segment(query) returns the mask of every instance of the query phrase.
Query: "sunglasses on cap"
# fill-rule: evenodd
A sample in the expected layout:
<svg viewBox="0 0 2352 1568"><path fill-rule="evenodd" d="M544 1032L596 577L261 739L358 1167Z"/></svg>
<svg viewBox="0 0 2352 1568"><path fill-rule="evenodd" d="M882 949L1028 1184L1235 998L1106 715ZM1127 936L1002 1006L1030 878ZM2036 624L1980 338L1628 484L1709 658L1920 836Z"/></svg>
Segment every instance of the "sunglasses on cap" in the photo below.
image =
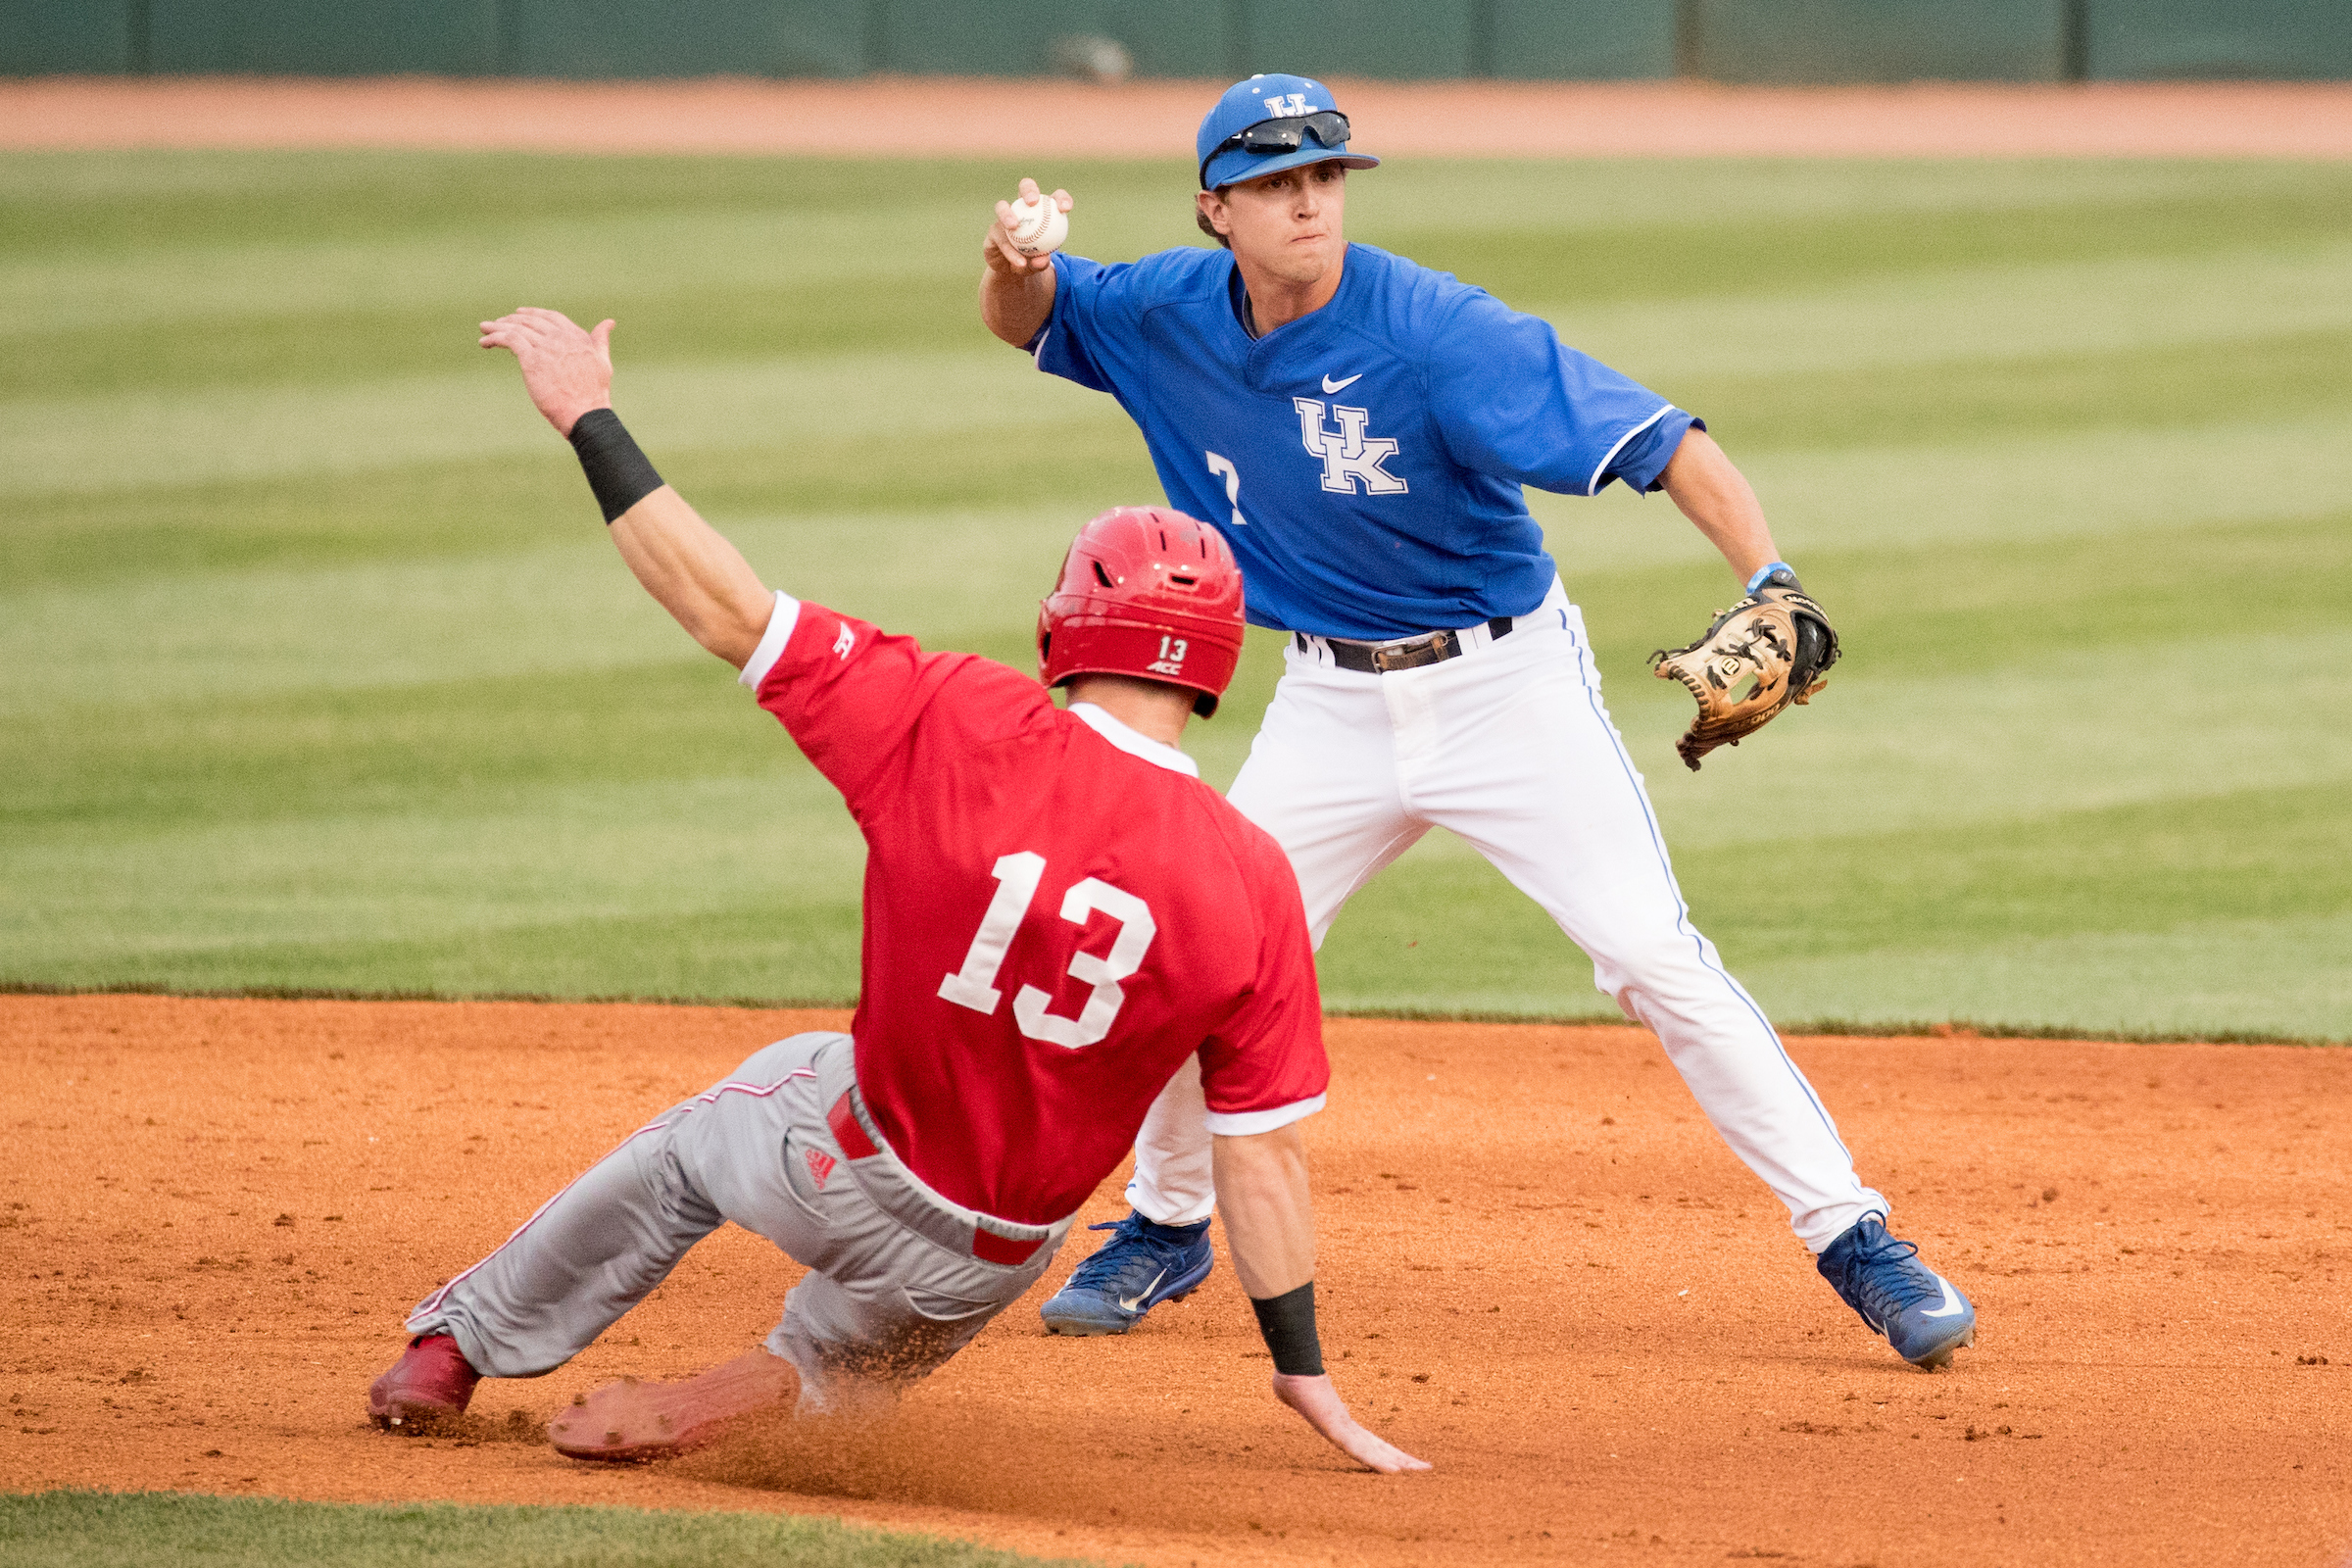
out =
<svg viewBox="0 0 2352 1568"><path fill-rule="evenodd" d="M1349 123L1346 115L1335 110L1299 117L1273 119L1253 124L1219 143L1202 162L1200 171L1204 189L1206 166L1226 152L1239 148L1255 156L1298 151L1309 137L1326 150L1342 149L1349 138Z"/></svg>

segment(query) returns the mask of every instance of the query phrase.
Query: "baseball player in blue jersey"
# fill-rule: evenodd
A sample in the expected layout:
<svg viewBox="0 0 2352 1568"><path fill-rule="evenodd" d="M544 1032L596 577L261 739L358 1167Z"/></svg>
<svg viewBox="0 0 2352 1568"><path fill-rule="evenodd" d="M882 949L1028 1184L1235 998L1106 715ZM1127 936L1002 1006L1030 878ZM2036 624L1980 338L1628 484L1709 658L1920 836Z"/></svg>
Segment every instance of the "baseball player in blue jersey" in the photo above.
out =
<svg viewBox="0 0 2352 1568"><path fill-rule="evenodd" d="M1666 493L1749 586L1793 585L1751 488L1696 419L1475 287L1343 236L1348 174L1379 163L1348 148L1348 123L1319 81L1262 74L1225 91L1199 130L1198 222L1218 248L1176 247L1124 266L1017 250L1004 202L988 236L979 304L987 327L1051 372L1114 396L1141 427L1171 505L1221 523L1244 569L1250 621L1292 633L1284 675L1230 800L1280 842L1295 866L1317 943L1347 899L1435 825L1460 833L1545 909L1593 961L1596 985L1656 1035L1720 1136L1783 1201L1824 1275L1866 1323L1915 1365L1938 1367L1974 1339L1974 1307L1885 1227L1887 1200L1862 1184L1833 1122L1766 1018L1689 918L1640 775L1606 712L1589 638L1524 504L1523 485L1587 496L1613 482ZM1166 1086L1139 1139L1129 1216L1043 1310L1058 1333L1121 1333L1158 1302L1188 1295L1211 1270L1209 1141L1198 1076L1187 1070Z"/></svg>

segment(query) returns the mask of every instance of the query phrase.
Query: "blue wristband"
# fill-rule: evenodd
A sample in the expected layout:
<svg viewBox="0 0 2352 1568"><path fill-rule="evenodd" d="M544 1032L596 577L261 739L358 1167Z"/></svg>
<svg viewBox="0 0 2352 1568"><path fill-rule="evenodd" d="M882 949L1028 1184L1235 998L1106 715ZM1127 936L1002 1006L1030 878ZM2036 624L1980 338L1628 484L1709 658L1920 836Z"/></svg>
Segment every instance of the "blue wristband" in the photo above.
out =
<svg viewBox="0 0 2352 1568"><path fill-rule="evenodd" d="M1795 589L1798 585L1794 569L1783 561L1774 561L1762 567L1748 579L1744 592L1751 597L1778 573L1786 575L1786 586Z"/></svg>

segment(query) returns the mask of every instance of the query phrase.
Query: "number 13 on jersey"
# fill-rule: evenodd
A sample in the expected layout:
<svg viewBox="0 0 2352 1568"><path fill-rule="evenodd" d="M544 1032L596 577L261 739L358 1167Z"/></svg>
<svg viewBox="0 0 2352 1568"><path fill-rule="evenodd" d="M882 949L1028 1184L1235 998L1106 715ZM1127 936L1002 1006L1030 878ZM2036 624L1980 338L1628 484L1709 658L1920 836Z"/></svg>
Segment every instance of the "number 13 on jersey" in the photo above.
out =
<svg viewBox="0 0 2352 1568"><path fill-rule="evenodd" d="M1120 921L1120 931L1106 956L1081 952L1072 956L1066 973L1094 988L1075 1019L1049 1012L1052 995L1034 986L1022 985L1013 1001L1013 1016L1023 1036L1074 1050L1104 1039L1126 998L1118 982L1136 973L1155 934L1155 923L1144 900L1091 876L1069 888L1058 911L1063 920L1082 926L1096 910ZM998 885L959 970L944 977L937 994L946 1001L993 1016L1003 995L994 985L1016 931L1028 912L1046 869L1046 858L1032 851L1001 856L991 871Z"/></svg>

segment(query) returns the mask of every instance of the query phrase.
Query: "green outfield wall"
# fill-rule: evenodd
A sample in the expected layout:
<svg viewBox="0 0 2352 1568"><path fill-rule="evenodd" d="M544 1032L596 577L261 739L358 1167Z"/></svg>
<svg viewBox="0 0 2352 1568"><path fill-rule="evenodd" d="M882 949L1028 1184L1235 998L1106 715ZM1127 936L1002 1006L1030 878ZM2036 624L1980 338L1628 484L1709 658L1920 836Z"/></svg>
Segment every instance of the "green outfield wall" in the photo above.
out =
<svg viewBox="0 0 2352 1568"><path fill-rule="evenodd" d="M389 0L362 7L336 0L0 0L0 75L240 74L348 75L412 74L576 78L856 75L870 72L1031 76L1056 68L1056 44L1083 37L1116 40L1141 75L1214 77L1271 69L1393 78L1639 79L1684 74L1737 82L1816 83L1886 81L2352 77L2352 0Z"/></svg>

